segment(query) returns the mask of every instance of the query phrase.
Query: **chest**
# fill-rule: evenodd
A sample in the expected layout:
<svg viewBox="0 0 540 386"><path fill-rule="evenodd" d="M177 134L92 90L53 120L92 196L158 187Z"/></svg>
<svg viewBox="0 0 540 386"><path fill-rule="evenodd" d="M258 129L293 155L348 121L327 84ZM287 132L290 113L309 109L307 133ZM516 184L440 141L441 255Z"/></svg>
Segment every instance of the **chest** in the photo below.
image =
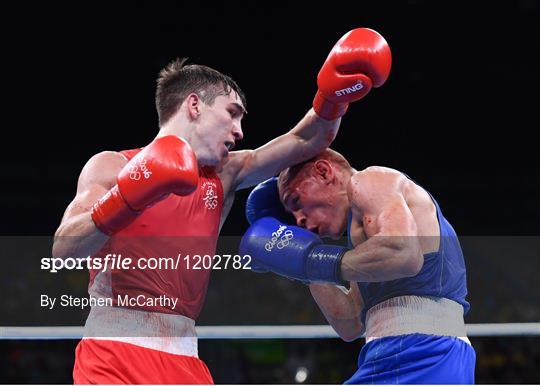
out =
<svg viewBox="0 0 540 386"><path fill-rule="evenodd" d="M141 213L137 219L124 230L124 235L150 236L216 236L219 230L220 219L224 201L223 190L219 178L201 173L197 189L191 194L187 196L180 196L172 194Z"/></svg>

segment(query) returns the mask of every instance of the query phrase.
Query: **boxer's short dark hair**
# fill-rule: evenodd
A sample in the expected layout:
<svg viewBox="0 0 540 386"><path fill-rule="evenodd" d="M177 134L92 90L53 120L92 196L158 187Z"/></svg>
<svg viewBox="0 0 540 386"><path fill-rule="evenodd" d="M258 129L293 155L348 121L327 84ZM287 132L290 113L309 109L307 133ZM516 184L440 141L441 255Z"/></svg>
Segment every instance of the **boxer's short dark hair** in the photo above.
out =
<svg viewBox="0 0 540 386"><path fill-rule="evenodd" d="M235 81L230 77L212 68L202 65L192 64L186 65L187 58L178 58L170 63L160 71L157 81L157 85L155 101L160 126L164 125L176 112L187 96L192 93L196 93L204 103L211 105L217 96L222 95L228 95L234 90L241 100L245 109L246 107L246 100L245 95Z"/></svg>

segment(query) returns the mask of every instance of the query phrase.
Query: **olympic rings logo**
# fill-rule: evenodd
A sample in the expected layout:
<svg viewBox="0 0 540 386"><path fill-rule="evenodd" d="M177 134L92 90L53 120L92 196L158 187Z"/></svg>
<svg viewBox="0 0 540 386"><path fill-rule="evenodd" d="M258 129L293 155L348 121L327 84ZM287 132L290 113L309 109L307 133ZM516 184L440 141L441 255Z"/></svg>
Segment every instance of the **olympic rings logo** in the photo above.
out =
<svg viewBox="0 0 540 386"><path fill-rule="evenodd" d="M148 168L146 159L143 158L143 159L138 162L138 165L134 164L129 167L129 178L133 180L138 181L141 177L141 172L145 179L149 179L152 173ZM139 170L140 167L140 172Z"/></svg>
<svg viewBox="0 0 540 386"><path fill-rule="evenodd" d="M293 239L294 236L292 230L287 230L283 235L280 240L276 245L276 246L278 249L282 249L288 245L289 245L290 240Z"/></svg>
<svg viewBox="0 0 540 386"><path fill-rule="evenodd" d="M289 229L284 225L280 225L279 229L275 232L272 232L271 236L272 236L271 240L265 244L265 249L269 252L271 252L275 245L278 249L282 249L287 246L294 237L293 231Z"/></svg>
<svg viewBox="0 0 540 386"><path fill-rule="evenodd" d="M209 185L204 198L203 199L206 208L212 210L216 208L218 204L218 200L217 202L218 197L214 190L213 190L212 186Z"/></svg>
<svg viewBox="0 0 540 386"><path fill-rule="evenodd" d="M216 208L218 204L217 200L215 199L211 200L209 200L205 201L205 204L206 208L212 210Z"/></svg>

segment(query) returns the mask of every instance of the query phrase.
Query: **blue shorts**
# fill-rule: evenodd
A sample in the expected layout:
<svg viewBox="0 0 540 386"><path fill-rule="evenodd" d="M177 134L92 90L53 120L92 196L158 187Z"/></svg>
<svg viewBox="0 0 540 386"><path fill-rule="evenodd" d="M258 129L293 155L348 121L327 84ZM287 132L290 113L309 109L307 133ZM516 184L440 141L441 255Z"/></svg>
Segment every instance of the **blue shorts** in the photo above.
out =
<svg viewBox="0 0 540 386"><path fill-rule="evenodd" d="M361 350L358 361L359 368L355 373L345 384L473 384L475 367L476 355L471 345L458 338L418 334L406 335L380 338L367 343Z"/></svg>

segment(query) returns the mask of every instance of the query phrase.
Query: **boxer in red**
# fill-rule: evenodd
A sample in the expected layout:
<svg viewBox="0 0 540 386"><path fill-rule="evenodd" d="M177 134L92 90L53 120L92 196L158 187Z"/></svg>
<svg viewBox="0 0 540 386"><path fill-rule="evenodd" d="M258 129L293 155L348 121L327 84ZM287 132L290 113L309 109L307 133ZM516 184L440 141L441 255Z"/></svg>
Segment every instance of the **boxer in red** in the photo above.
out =
<svg viewBox="0 0 540 386"><path fill-rule="evenodd" d="M185 65L183 60L174 61L160 73L156 95L160 129L155 139L142 149L98 153L89 160L80 174L76 196L67 208L55 236L54 257L96 257L119 252L131 257L158 256L172 247L165 240L182 238L182 254L214 255L219 231L232 205L235 191L256 185L287 167L309 159L328 147L336 136L340 121L350 103L362 98L374 87L382 85L388 77L391 63L390 51L384 39L372 29L356 29L343 36L335 45L320 71L317 81L319 88L311 109L293 129L256 150L230 151L243 136L241 123L246 110L245 95L230 77L203 65ZM205 363L198 359L195 322L202 308L209 279L209 270L190 270L181 264L177 269L136 269L90 270L89 292L91 297L113 300L110 307L92 307L85 326L85 338L78 344L73 376L75 383L129 383L133 384L190 383L214 383ZM148 299L168 298L171 302L150 301L143 304L121 304L126 297Z"/></svg>

